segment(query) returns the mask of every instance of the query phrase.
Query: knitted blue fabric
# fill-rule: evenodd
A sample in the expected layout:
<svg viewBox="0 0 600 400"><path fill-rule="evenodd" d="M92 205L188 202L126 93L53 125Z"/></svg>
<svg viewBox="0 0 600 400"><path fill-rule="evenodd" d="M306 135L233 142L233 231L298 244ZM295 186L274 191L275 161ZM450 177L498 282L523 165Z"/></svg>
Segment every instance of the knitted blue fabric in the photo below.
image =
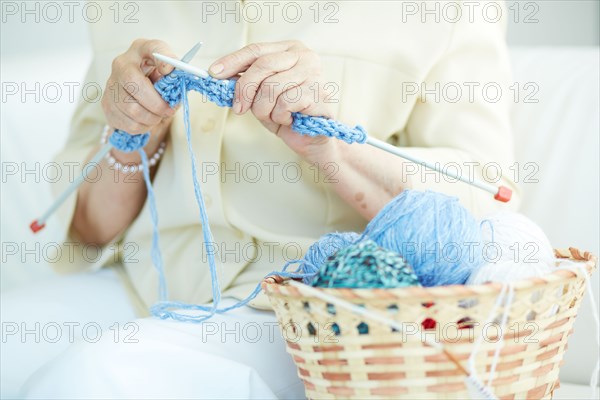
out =
<svg viewBox="0 0 600 400"><path fill-rule="evenodd" d="M212 102L223 107L232 107L235 88L235 80L219 80L211 77L205 78L195 76L179 70L175 70L169 75L156 82L155 87L162 97L172 107L181 102L185 94L184 87L201 93ZM363 127L359 126L352 128L331 119L304 115L299 113L293 113L293 120L292 129L301 135L315 136L319 135L324 136L334 137L349 143L364 143L368 137Z"/></svg>
<svg viewBox="0 0 600 400"><path fill-rule="evenodd" d="M334 137L349 143L364 143L368 137L363 127L357 125L355 128L351 128L334 120L321 117L308 116L300 113L292 113L293 118L292 129L298 133L312 137L321 135L324 136Z"/></svg>
<svg viewBox="0 0 600 400"><path fill-rule="evenodd" d="M184 96L189 90L193 90L203 94L207 99L221 107L232 107L235 87L235 80L219 80L211 77L203 78L178 70L174 70L171 74L164 77L155 83L155 88L161 95L166 102L173 108L182 101Z"/></svg>
<svg viewBox="0 0 600 400"><path fill-rule="evenodd" d="M133 135L128 133L121 130L115 130L109 139L109 142L117 149L124 152L132 152L140 149L146 145L149 140L150 135L148 133L140 134Z"/></svg>

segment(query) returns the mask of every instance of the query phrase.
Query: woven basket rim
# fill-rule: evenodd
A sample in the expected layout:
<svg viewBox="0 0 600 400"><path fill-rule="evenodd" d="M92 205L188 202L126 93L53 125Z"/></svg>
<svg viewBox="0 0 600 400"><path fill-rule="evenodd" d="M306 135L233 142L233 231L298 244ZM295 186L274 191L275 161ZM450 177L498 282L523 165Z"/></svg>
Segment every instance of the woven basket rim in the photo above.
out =
<svg viewBox="0 0 600 400"><path fill-rule="evenodd" d="M384 299L397 298L411 298L436 299L448 297L475 297L481 295L498 294L504 286L502 283L488 283L477 285L453 285L433 287L413 287L380 289L322 288L315 288L325 292L349 299L355 298L359 299L364 297L360 294L369 293L369 299L378 298ZM549 283L576 278L580 275L580 271L568 269L560 269L543 277L533 277L512 282L512 286L516 291L541 287ZM269 278L263 279L262 288L268 294L284 294L291 297L314 297L307 293L302 293L302 289L288 285L285 278L277 277L277 279ZM590 252L582 252L576 248L570 247L566 249L555 249L555 256L559 259L568 259L585 262L584 264L589 276L593 273L597 265L597 257Z"/></svg>

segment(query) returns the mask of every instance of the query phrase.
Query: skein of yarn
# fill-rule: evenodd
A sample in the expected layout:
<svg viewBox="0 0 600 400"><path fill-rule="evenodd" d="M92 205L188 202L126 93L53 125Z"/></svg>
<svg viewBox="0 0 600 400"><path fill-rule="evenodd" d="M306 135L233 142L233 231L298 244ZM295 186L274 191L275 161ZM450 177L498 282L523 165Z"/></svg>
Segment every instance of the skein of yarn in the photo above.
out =
<svg viewBox="0 0 600 400"><path fill-rule="evenodd" d="M313 286L331 288L395 288L413 286L421 286L413 270L399 254L381 247L371 240L367 239L358 243L352 244L338 251L327 259L320 269Z"/></svg>
<svg viewBox="0 0 600 400"><path fill-rule="evenodd" d="M493 282L506 283L547 274L553 271L556 261L553 248L543 230L534 222L522 214L513 212L503 211L494 213L483 219L481 223L482 237L482 252L484 264L469 277L467 283L472 285Z"/></svg>
<svg viewBox="0 0 600 400"><path fill-rule="evenodd" d="M473 271L482 264L480 245L482 239L479 223L459 202L457 198L430 191L423 192L405 189L401 194L388 203L367 226L363 236L375 241L378 245L398 253L412 266L422 285L427 287L443 285L464 284Z"/></svg>

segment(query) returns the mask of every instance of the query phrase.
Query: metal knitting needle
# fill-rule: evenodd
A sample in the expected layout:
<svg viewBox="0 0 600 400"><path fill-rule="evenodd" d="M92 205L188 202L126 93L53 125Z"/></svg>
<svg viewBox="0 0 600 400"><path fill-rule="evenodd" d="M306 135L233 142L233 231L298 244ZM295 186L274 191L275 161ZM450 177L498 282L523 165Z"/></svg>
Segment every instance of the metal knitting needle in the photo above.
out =
<svg viewBox="0 0 600 400"><path fill-rule="evenodd" d="M41 230L45 227L46 222L49 218L64 202L73 192L77 190L88 177L91 170L94 170L94 166L98 164L113 147L111 143L107 142L93 157L83 168L82 174L75 179L67 188L64 192L59 195L59 196L42 216L35 220L30 225L30 229L35 233ZM202 45L202 42L198 42L183 56L182 61L189 62L195 55Z"/></svg>
<svg viewBox="0 0 600 400"><path fill-rule="evenodd" d="M512 192L510 189L503 186L498 187L483 181L475 179L470 179L450 171L444 171L441 167L420 159L409 154L396 147L377 139L371 137L367 137L366 143L370 145L432 170L461 181L493 194L495 199L503 202L507 202L511 199ZM158 53L153 53L154 57L181 70L200 77L206 78L210 76L207 71L190 65L186 63Z"/></svg>
<svg viewBox="0 0 600 400"><path fill-rule="evenodd" d="M433 164L415 157L406 152L403 151L399 148L377 139L371 137L367 137L366 143L390 153L405 159L429 169L433 170L471 185L488 192L494 195L496 199L505 202L509 201L511 196L511 190L503 186L498 187L483 181L472 178L472 180L459 174L456 174L450 171L445 171L438 165Z"/></svg>
<svg viewBox="0 0 600 400"><path fill-rule="evenodd" d="M182 59L183 60L179 60L157 53L152 53L155 58L173 66L176 68L194 75L199 77L206 78L210 77L209 73L206 70L192 66Z"/></svg>
<svg viewBox="0 0 600 400"><path fill-rule="evenodd" d="M44 214L39 218L33 221L30 225L30 229L35 233L44 228L47 220L64 202L88 177L90 171L95 169L94 166L98 164L107 153L111 150L112 146L110 143L106 143L83 168L82 172L54 202Z"/></svg>
<svg viewBox="0 0 600 400"><path fill-rule="evenodd" d="M204 42L198 42L182 57L181 61L187 63L192 60L202 46Z"/></svg>

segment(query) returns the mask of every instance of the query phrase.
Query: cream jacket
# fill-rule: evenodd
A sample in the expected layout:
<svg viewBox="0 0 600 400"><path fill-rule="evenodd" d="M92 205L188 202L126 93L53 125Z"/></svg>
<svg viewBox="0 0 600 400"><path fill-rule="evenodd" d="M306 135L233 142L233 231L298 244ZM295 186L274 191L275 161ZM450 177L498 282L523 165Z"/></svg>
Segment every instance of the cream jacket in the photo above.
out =
<svg viewBox="0 0 600 400"><path fill-rule="evenodd" d="M412 154L451 169L495 180L498 171L504 172L498 183L516 189L508 169L513 162L513 143L509 122L509 106L512 98L504 21L493 21L495 8L487 8L487 21L480 2L473 10L463 6L460 19L450 8L439 7L439 15L423 13L421 2L289 2L226 2L136 2L138 9L122 10L117 19L110 3L100 2L104 17L90 25L94 57L87 76L87 94L74 113L70 137L56 162L83 162L97 143L105 121L99 99L94 100L94 88L104 88L114 58L126 50L135 38L157 38L169 43L180 56L199 39L206 43L192 63L206 69L212 61L249 43L298 39L321 55L325 80L331 83L335 118L349 125L362 124L370 135L408 149ZM201 165L200 174L219 264L220 283L226 294L240 298L248 294L267 272L280 269L286 260L297 258L320 236L331 231L361 231L367 222L331 190L327 180L335 177L335 165L321 173L301 159L248 113L239 117L191 92L190 97L194 152ZM181 112L174 119L167 148L154 179L162 248L171 299L193 303L211 301L210 281L195 200ZM157 300L157 274L150 261L151 222L147 204L132 225L97 257L82 257L83 250L61 258L56 267L63 272L90 269L113 263L117 255L123 267L121 271L141 311ZM389 172L408 175L406 186L416 189L430 189L457 196L463 204L479 216L501 207L517 206L518 192L509 206L495 202L489 194L407 163L405 170ZM60 211L65 227L69 225L77 198L73 195ZM69 183L67 179L54 185L57 194ZM267 306L264 298L259 297L254 306Z"/></svg>

